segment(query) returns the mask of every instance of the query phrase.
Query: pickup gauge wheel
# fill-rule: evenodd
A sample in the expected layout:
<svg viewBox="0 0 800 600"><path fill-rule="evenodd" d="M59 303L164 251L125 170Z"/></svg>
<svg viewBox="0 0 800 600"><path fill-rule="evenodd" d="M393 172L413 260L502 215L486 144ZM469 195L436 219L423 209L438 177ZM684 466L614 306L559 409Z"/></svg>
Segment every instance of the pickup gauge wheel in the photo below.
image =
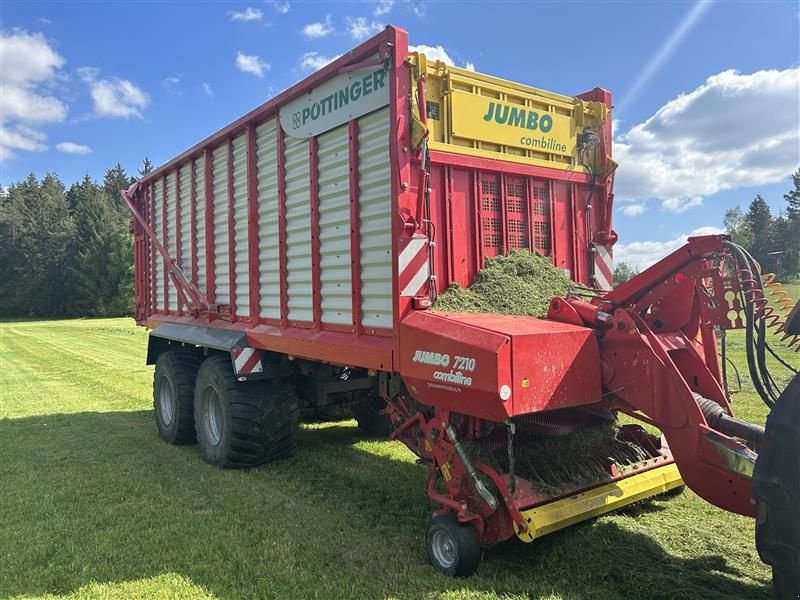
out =
<svg viewBox="0 0 800 600"><path fill-rule="evenodd" d="M433 517L428 527L426 535L426 547L428 558L436 570L451 577L466 577L472 575L477 569L480 562L482 552L477 532L471 524L459 522L454 514L446 514Z"/></svg>

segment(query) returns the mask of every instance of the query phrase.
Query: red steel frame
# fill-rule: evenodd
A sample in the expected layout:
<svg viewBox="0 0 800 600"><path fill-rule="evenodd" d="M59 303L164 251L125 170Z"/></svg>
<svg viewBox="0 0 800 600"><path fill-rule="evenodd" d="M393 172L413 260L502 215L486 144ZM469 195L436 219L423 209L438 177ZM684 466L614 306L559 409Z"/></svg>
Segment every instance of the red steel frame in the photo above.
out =
<svg viewBox="0 0 800 600"><path fill-rule="evenodd" d="M182 233L181 221L182 213L182 200L180 187L181 181L181 166L175 170L176 186L176 259L180 267L183 268L182 255L183 250L181 237ZM177 301L177 314L182 317L183 314L183 305L178 294L175 294L178 296Z"/></svg>
<svg viewBox="0 0 800 600"><path fill-rule="evenodd" d="M349 121L350 212L351 223L352 326L344 327L322 323L318 190L317 140L309 139L311 192L313 323L290 323L288 317L286 235L285 146L283 128L276 122L280 291L280 319L260 318L256 137L255 128L266 120L277 117L280 106L340 72L371 63L376 53L390 59L390 134L389 153L392 215L400 215L406 207L414 210L418 196L415 185L418 162L411 147L409 124L410 81L408 62L408 35L403 31L389 26L384 32L177 157L144 178L140 189L147 193L153 180L186 164L191 167L192 253L192 281L197 282L197 251L195 202L205 200L206 266L207 300L213 307L216 303L214 216L214 203L223 200L213 195L212 149L223 143L228 143L228 233L232 323L212 310L202 321L218 327L239 329L248 332L251 345L308 358L384 370L398 370L400 341L398 332L400 321L411 308L411 298L400 297L397 256L397 245L407 226L400 218L392 216L392 269L393 325L391 329L364 328L362 323L360 221L358 167L358 121ZM484 253L479 213L481 172L497 173L503 186L505 175L532 177L548 180L551 203L555 199L554 182L561 182L565 189L589 183L589 176L583 173L515 163L435 150L431 152L431 166L444 169L440 176L445 194L453 192L452 169L471 170L475 204L474 250L478 263L482 264ZM246 134L247 156L249 295L250 318L242 319L235 306L244 300L236 297L232 139L242 133ZM435 252L442 258L437 266L440 287L453 277L456 267L453 252L445 252L443 243ZM165 320L196 323L188 314L169 316L156 311L153 288L151 309L142 318L149 327L155 327ZM198 198L195 189L195 157L205 156L205 186L203 199ZM456 217L448 205L437 228L440 245ZM530 241L533 245L533 196L528 190ZM551 238L553 253L559 252L562 241L552 231ZM508 248L507 226L502 224L502 246ZM571 247L572 263L577 265L579 252ZM585 270L574 268L573 277ZM341 337L346 332L351 340Z"/></svg>

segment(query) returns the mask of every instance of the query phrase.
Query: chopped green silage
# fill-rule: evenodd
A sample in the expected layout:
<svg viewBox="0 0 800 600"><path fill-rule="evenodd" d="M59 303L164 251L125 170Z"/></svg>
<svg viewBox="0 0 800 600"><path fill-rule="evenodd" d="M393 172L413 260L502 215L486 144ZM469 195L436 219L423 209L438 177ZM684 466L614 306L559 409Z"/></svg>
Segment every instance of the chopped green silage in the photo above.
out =
<svg viewBox="0 0 800 600"><path fill-rule="evenodd" d="M509 255L487 258L486 267L477 274L474 283L468 288L463 288L455 284L438 297L433 307L436 311L507 314L542 317L546 314L551 298L564 295L573 284L563 271L555 267L548 258L526 250L512 251Z"/></svg>

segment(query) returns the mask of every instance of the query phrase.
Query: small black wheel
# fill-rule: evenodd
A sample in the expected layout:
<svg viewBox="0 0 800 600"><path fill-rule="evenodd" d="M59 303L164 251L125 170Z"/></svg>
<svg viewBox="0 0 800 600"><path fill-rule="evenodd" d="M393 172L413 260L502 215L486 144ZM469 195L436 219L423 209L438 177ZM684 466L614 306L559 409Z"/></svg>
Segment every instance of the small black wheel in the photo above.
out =
<svg viewBox="0 0 800 600"><path fill-rule="evenodd" d="M295 438L298 427L299 406L294 389L286 380L280 379L258 382L237 382L229 355L217 355L206 358L198 371L194 402L197 439L204 459L207 463L224 468L243 468L256 466L288 456L295 449Z"/></svg>
<svg viewBox="0 0 800 600"><path fill-rule="evenodd" d="M482 554L480 543L476 529L471 524L459 522L453 513L433 517L429 524L426 534L426 549L429 560L436 570L450 577L466 577L471 575L477 570Z"/></svg>
<svg viewBox="0 0 800 600"><path fill-rule="evenodd" d="M756 547L763 562L772 566L774 594L777 600L800 598L800 460L800 375L796 375L776 402L766 422L765 434L754 469L753 482L753 492L758 508L756 524Z"/></svg>
<svg viewBox="0 0 800 600"><path fill-rule="evenodd" d="M155 418L160 438L171 444L190 444L196 441L193 404L194 400L194 385L200 361L196 352L188 350L176 350L161 353L157 360L154 373L153 393Z"/></svg>
<svg viewBox="0 0 800 600"><path fill-rule="evenodd" d="M369 436L388 438L393 430L392 421L388 414L382 414L381 411L386 408L386 403L382 398L372 395L365 395L361 401L352 406L352 412L357 422L360 429Z"/></svg>

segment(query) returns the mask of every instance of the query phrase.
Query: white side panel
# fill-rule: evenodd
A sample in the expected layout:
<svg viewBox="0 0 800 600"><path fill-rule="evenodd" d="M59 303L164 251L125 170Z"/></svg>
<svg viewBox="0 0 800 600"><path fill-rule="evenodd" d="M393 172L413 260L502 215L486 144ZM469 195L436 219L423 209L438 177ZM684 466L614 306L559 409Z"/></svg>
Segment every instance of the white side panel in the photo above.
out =
<svg viewBox="0 0 800 600"><path fill-rule="evenodd" d="M352 325L352 291L349 176L349 133L347 124L318 136L319 201L321 309L321 319L323 323Z"/></svg>
<svg viewBox="0 0 800 600"><path fill-rule="evenodd" d="M152 185L151 190L154 200L154 209L155 237L164 244L163 233L163 196L161 179L157 179ZM155 291L156 289L156 312L163 311L164 303L164 263L163 258L154 245L153 250L156 254Z"/></svg>
<svg viewBox="0 0 800 600"><path fill-rule="evenodd" d="M179 173L180 205L181 211L181 216L180 220L181 226L181 260L180 265L187 279L191 278L192 268L191 225L191 193L190 189L191 181L191 162L181 166Z"/></svg>
<svg viewBox="0 0 800 600"><path fill-rule="evenodd" d="M214 251L215 300L217 304L230 304L229 246L228 225L228 144L224 143L212 151L213 185Z"/></svg>
<svg viewBox="0 0 800 600"><path fill-rule="evenodd" d="M389 147L389 106L359 119L358 153L359 157L359 196L361 267L362 324L366 327L392 328L393 323L392 273L391 198Z"/></svg>
<svg viewBox="0 0 800 600"><path fill-rule="evenodd" d="M313 321L312 296L312 266L310 200L309 160L308 141L286 136L285 144L286 237L288 310L288 318L293 321Z"/></svg>
<svg viewBox="0 0 800 600"><path fill-rule="evenodd" d="M246 136L243 134L233 140L233 175L234 197L234 232L235 254L235 281L236 315L240 317L246 317L250 316L249 299L248 227L247 164L247 149Z"/></svg>
<svg viewBox="0 0 800 600"><path fill-rule="evenodd" d="M260 313L261 318L280 319L280 273L278 213L277 153L276 120L272 119L256 128L258 208L259 257Z"/></svg>
<svg viewBox="0 0 800 600"><path fill-rule="evenodd" d="M204 294L208 293L207 286L206 263L206 232L205 234L206 220L205 181L205 157L200 157L194 161L195 185L195 218L197 249L197 279L196 284L199 290Z"/></svg>
<svg viewBox="0 0 800 600"><path fill-rule="evenodd" d="M174 259L177 255L177 179L176 172L174 170L166 176L166 198L167 238L165 242L165 246L170 257ZM168 307L170 311L177 311L178 307L177 300L177 293L171 280L168 280L167 291Z"/></svg>

